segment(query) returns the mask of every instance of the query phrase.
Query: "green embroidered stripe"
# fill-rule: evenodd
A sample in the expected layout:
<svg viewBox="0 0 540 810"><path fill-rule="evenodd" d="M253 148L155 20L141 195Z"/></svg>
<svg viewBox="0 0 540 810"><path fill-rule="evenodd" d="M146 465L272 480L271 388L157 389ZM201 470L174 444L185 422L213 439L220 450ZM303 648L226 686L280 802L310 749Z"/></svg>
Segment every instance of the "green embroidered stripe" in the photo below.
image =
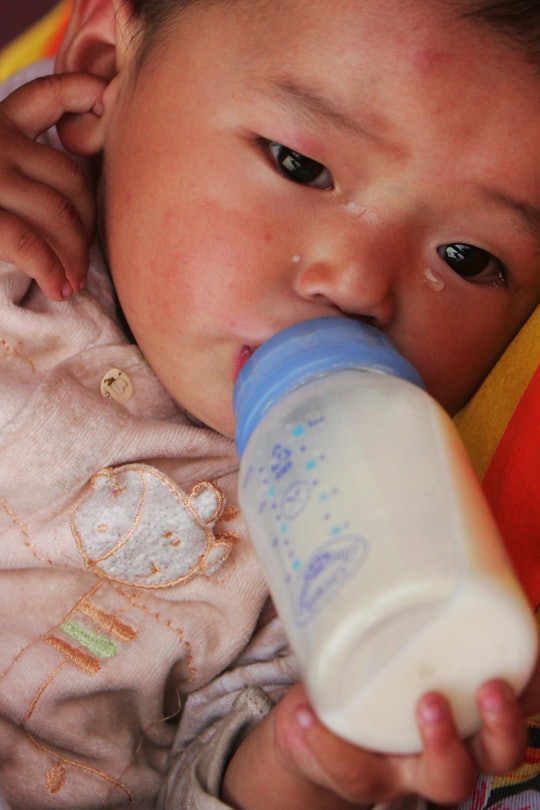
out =
<svg viewBox="0 0 540 810"><path fill-rule="evenodd" d="M110 639L88 630L81 625L74 621L70 620L61 625L61 629L72 638L78 642L98 658L103 659L107 659L112 657L118 653L118 648Z"/></svg>

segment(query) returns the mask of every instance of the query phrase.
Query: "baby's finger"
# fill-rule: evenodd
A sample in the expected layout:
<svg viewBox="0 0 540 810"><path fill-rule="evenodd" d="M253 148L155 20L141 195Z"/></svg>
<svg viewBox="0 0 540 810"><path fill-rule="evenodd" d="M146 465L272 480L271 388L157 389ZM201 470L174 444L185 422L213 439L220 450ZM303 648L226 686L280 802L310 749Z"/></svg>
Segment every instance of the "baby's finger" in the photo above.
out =
<svg viewBox="0 0 540 810"><path fill-rule="evenodd" d="M482 722L481 730L471 744L479 769L485 773L504 774L517 767L525 757L527 737L525 718L512 689L503 681L491 681L482 685L478 691L477 699Z"/></svg>
<svg viewBox="0 0 540 810"><path fill-rule="evenodd" d="M66 154L43 144L28 141L19 148L17 162L20 167L19 176L23 175L55 190L65 199L69 199L76 210L83 225L88 239L93 237L95 225L95 198L89 177L82 167ZM14 212L23 213L20 209L15 209L13 198L13 188L7 185L7 179L5 179L0 187L0 206ZM26 206L30 205L31 195L25 201ZM9 174L14 179L14 171Z"/></svg>
<svg viewBox="0 0 540 810"><path fill-rule="evenodd" d="M11 122L16 129L21 131L28 137L33 139L53 125L66 113L83 113L95 110L97 114L101 115L101 97L105 84L104 80L91 74L74 73L52 75L38 78L16 90L2 102L0 113Z"/></svg>
<svg viewBox="0 0 540 810"><path fill-rule="evenodd" d="M54 188L29 179L22 175L18 175L9 183L10 193L10 214L19 218L23 227L29 227L40 234L42 240L46 242L64 268L65 275L70 282L74 293L80 291L85 285L85 280L88 267L88 252L91 239L73 203ZM25 242L25 232L21 235Z"/></svg>
<svg viewBox="0 0 540 810"><path fill-rule="evenodd" d="M473 760L456 729L449 704L443 696L437 693L428 693L421 698L417 706L417 722L423 745L423 754L420 762L421 772L414 775L416 785L419 776L422 796L442 804L458 802L466 798L473 789L477 774Z"/></svg>
<svg viewBox="0 0 540 810"><path fill-rule="evenodd" d="M54 252L40 234L28 223L15 216L0 210L0 231L2 238L0 242L0 260L14 264L30 277L34 278L46 295L56 301L61 301L72 296L73 288L68 280L63 266Z"/></svg>
<svg viewBox="0 0 540 810"><path fill-rule="evenodd" d="M276 708L275 725L275 737L285 769L292 771L308 782L326 789L335 795L336 806L346 806L338 803L337 796L348 805L368 804L392 798L396 795L397 785L393 768L395 759L382 757L374 752L358 748L338 738L322 725L311 708L304 690L297 685Z"/></svg>

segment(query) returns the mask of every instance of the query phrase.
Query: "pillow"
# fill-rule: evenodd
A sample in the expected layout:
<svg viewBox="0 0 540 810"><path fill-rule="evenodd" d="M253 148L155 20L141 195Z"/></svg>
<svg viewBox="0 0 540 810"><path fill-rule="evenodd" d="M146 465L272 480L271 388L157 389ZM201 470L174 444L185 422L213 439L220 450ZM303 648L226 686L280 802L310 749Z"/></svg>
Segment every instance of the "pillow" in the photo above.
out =
<svg viewBox="0 0 540 810"><path fill-rule="evenodd" d="M540 308L538 306L471 400L456 417L456 422L496 518L517 573L534 608L540 605Z"/></svg>
<svg viewBox="0 0 540 810"><path fill-rule="evenodd" d="M67 26L71 9L71 0L61 0L50 12L7 46L0 53L0 81L3 81L29 64L43 58L55 55Z"/></svg>

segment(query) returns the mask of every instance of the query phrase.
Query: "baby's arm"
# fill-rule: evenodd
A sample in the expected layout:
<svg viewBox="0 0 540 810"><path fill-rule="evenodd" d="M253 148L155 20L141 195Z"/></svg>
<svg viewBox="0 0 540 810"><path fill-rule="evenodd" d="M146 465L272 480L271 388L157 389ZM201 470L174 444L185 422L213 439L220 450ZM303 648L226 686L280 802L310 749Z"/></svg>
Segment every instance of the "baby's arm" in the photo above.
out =
<svg viewBox="0 0 540 810"><path fill-rule="evenodd" d="M36 79L15 91L0 104L0 260L16 264L21 271L34 278L46 294L55 300L62 300L84 288L88 266L88 251L94 232L94 201L89 181L81 168L67 155L53 148L36 142L37 137L67 113L100 112L99 105L104 82L96 76L77 74L65 74Z"/></svg>
<svg viewBox="0 0 540 810"><path fill-rule="evenodd" d="M296 685L242 743L231 760L225 776L223 798L231 807L243 810L272 810L286 806L291 809L308 807L312 810L343 810L366 807L409 794L419 794L436 802L447 803L464 799L473 789L477 772L504 773L517 766L525 754L526 734L523 713L511 690L503 682L490 682L479 689L478 700L483 726L475 739L466 744L457 735L446 700L438 695L426 695L419 703L417 710L419 726L424 746L423 752L416 756L394 756L377 754L348 744L333 735L315 719L301 684Z"/></svg>

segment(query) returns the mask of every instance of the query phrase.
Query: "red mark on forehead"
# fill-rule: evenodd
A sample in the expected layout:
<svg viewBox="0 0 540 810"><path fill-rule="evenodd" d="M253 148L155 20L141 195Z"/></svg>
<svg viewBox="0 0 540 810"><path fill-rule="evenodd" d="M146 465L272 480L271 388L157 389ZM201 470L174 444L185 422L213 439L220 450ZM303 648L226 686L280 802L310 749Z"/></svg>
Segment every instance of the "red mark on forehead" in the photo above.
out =
<svg viewBox="0 0 540 810"><path fill-rule="evenodd" d="M449 62L451 55L449 52L427 46L414 49L411 54L411 65L421 72L431 72Z"/></svg>

